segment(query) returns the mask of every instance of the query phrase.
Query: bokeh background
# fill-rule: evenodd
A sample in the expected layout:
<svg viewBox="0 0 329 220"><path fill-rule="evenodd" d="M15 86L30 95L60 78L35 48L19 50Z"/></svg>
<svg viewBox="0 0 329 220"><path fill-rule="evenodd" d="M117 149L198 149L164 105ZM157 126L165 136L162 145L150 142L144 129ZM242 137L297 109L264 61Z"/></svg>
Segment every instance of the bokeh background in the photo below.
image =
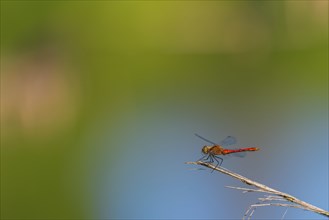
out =
<svg viewBox="0 0 329 220"><path fill-rule="evenodd" d="M64 1L1 1L1 219L143 219L178 218L193 219L240 219L249 205L255 203L260 195L227 189L223 186L244 186L240 182L221 174L183 164L201 157L201 147L207 143L193 135L197 133L217 143L228 135L237 137L239 146L260 146L262 151L250 153L244 158L231 158L224 161L223 166L269 186L286 192L317 206L328 210L328 0L307 1ZM278 207L265 207L255 210L254 218L281 218L286 209ZM322 219L320 215L290 208L284 218L307 219Z"/></svg>

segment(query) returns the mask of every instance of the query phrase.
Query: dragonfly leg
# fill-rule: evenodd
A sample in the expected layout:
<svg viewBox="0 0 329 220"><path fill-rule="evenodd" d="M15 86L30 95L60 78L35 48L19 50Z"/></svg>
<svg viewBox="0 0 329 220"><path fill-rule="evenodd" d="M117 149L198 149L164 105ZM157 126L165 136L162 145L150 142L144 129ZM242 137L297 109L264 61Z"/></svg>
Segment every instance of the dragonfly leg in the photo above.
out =
<svg viewBox="0 0 329 220"><path fill-rule="evenodd" d="M216 169L219 165L220 167L223 161L223 158L222 158L218 156L214 156L214 158L217 162ZM219 161L220 159L220 163ZM218 159L219 159L219 160L218 161Z"/></svg>
<svg viewBox="0 0 329 220"><path fill-rule="evenodd" d="M204 162L211 163L213 163L213 159L211 154L208 154L199 159L200 160Z"/></svg>
<svg viewBox="0 0 329 220"><path fill-rule="evenodd" d="M215 170L216 167L217 169L217 167L219 163L219 162L215 156L213 155L211 155L211 162L212 164L215 160L217 163L215 168L214 167L211 172L213 172Z"/></svg>
<svg viewBox="0 0 329 220"><path fill-rule="evenodd" d="M199 159L199 161L203 161L209 163L209 164L213 164L215 160L217 163L215 167L211 172L213 172L216 168L222 164L223 160L221 157L216 157L216 156L212 154L208 154ZM220 161L220 163L218 159L222 160Z"/></svg>
<svg viewBox="0 0 329 220"><path fill-rule="evenodd" d="M200 159L198 159L198 161L205 161L205 160L208 160L209 157L209 155L204 155L203 157L200 158ZM206 159L203 158L207 157ZM207 157L208 156L208 157Z"/></svg>
<svg viewBox="0 0 329 220"><path fill-rule="evenodd" d="M211 165L214 161L213 155L211 154L210 153L208 157L209 159L208 163L211 163Z"/></svg>

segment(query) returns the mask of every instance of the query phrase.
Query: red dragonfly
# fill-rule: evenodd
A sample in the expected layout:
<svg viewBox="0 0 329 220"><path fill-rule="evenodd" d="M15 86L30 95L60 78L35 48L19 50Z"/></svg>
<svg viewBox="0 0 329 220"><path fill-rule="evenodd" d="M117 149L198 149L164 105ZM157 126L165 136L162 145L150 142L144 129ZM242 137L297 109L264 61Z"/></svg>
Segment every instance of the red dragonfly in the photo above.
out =
<svg viewBox="0 0 329 220"><path fill-rule="evenodd" d="M210 146L206 145L202 148L202 153L204 154L203 158L198 159L205 162L212 163L216 160L217 164L216 167L221 165L223 161L223 157L222 159L219 155L223 155L234 154L237 156L242 157L246 154L244 154L240 152L253 151L257 151L260 149L257 147L240 148L236 149L226 149L222 146L226 146L231 145L236 143L236 139L235 138L231 136L227 136L224 140L219 143L221 144L217 144L197 134L195 134L195 135L203 140L212 144L214 145Z"/></svg>

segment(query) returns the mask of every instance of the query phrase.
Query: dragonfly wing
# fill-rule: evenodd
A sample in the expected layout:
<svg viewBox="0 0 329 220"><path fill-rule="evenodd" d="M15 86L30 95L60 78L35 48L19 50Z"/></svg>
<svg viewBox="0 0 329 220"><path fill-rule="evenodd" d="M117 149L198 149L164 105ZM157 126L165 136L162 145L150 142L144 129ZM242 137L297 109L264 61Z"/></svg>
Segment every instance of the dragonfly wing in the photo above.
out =
<svg viewBox="0 0 329 220"><path fill-rule="evenodd" d="M224 140L220 142L221 147L222 146L226 146L235 144L237 142L235 137L231 136L227 136Z"/></svg>
<svg viewBox="0 0 329 220"><path fill-rule="evenodd" d="M196 133L195 132L195 136L199 137L201 139L214 145L219 145L211 141Z"/></svg>
<svg viewBox="0 0 329 220"><path fill-rule="evenodd" d="M246 156L248 154L245 152L236 152L238 153L234 153L230 155L237 157L241 157L241 158Z"/></svg>

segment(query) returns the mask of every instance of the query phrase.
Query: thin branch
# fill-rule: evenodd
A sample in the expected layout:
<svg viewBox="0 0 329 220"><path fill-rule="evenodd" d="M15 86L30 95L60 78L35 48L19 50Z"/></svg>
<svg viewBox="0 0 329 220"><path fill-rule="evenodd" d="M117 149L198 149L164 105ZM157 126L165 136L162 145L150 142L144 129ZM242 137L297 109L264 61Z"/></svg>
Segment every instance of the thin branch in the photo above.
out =
<svg viewBox="0 0 329 220"><path fill-rule="evenodd" d="M286 202L288 201L280 196L272 195L265 195L264 198L258 198L261 202L251 205L247 210L244 215L243 220L247 218L245 217L248 217L248 220L250 220L253 214L257 207L270 206L278 206L287 207L287 208L282 216L281 220L284 219L285 216L289 208L294 208L305 209L305 208L299 205L294 205L290 203L291 204L283 203L264 203L262 202L269 201L275 201ZM238 187L231 187L234 188L240 188ZM248 214L249 212L249 216Z"/></svg>
<svg viewBox="0 0 329 220"><path fill-rule="evenodd" d="M319 214L324 216L329 217L329 212L323 209L317 207L301 200L293 196L283 192L276 190L265 185L252 180L233 172L222 167L217 167L212 164L205 162L201 161L198 161L194 162L186 162L186 164L192 164L201 165L233 177L241 181L246 184L254 186L259 189L260 192L264 192L272 194L279 196L289 202L295 203L296 204L300 206L294 206L292 207L305 209ZM254 191L256 190L246 189L242 189L245 190ZM273 205L275 204L279 204L277 203L273 203Z"/></svg>
<svg viewBox="0 0 329 220"><path fill-rule="evenodd" d="M299 205L295 205L282 203L264 203L260 204L255 204L251 205L251 207L255 207L270 206L274 206L289 207L303 209L304 209L303 207ZM306 210L308 210L307 208Z"/></svg>
<svg viewBox="0 0 329 220"><path fill-rule="evenodd" d="M243 190L243 193L252 192L258 192L264 193L268 192L260 189L259 189L242 188L242 187L227 186L226 186L225 187L233 189L242 190Z"/></svg>
<svg viewBox="0 0 329 220"><path fill-rule="evenodd" d="M288 211L289 207L287 207L283 215L282 216L281 220L283 220L285 216Z"/></svg>
<svg viewBox="0 0 329 220"><path fill-rule="evenodd" d="M268 195L266 196L264 197L266 198L259 198L259 200L263 202L268 201L285 201L283 202L288 201L283 198L279 196Z"/></svg>
<svg viewBox="0 0 329 220"><path fill-rule="evenodd" d="M241 220L245 220L246 218L246 217L250 220L254 212L257 207L272 206L276 206L287 207L287 208L285 212L282 217L282 219L283 219L289 207L290 208L295 208L304 209L303 207L299 205L295 205L282 203L262 203L258 204L255 204L251 205L245 213L243 219ZM249 212L249 216L248 214Z"/></svg>

